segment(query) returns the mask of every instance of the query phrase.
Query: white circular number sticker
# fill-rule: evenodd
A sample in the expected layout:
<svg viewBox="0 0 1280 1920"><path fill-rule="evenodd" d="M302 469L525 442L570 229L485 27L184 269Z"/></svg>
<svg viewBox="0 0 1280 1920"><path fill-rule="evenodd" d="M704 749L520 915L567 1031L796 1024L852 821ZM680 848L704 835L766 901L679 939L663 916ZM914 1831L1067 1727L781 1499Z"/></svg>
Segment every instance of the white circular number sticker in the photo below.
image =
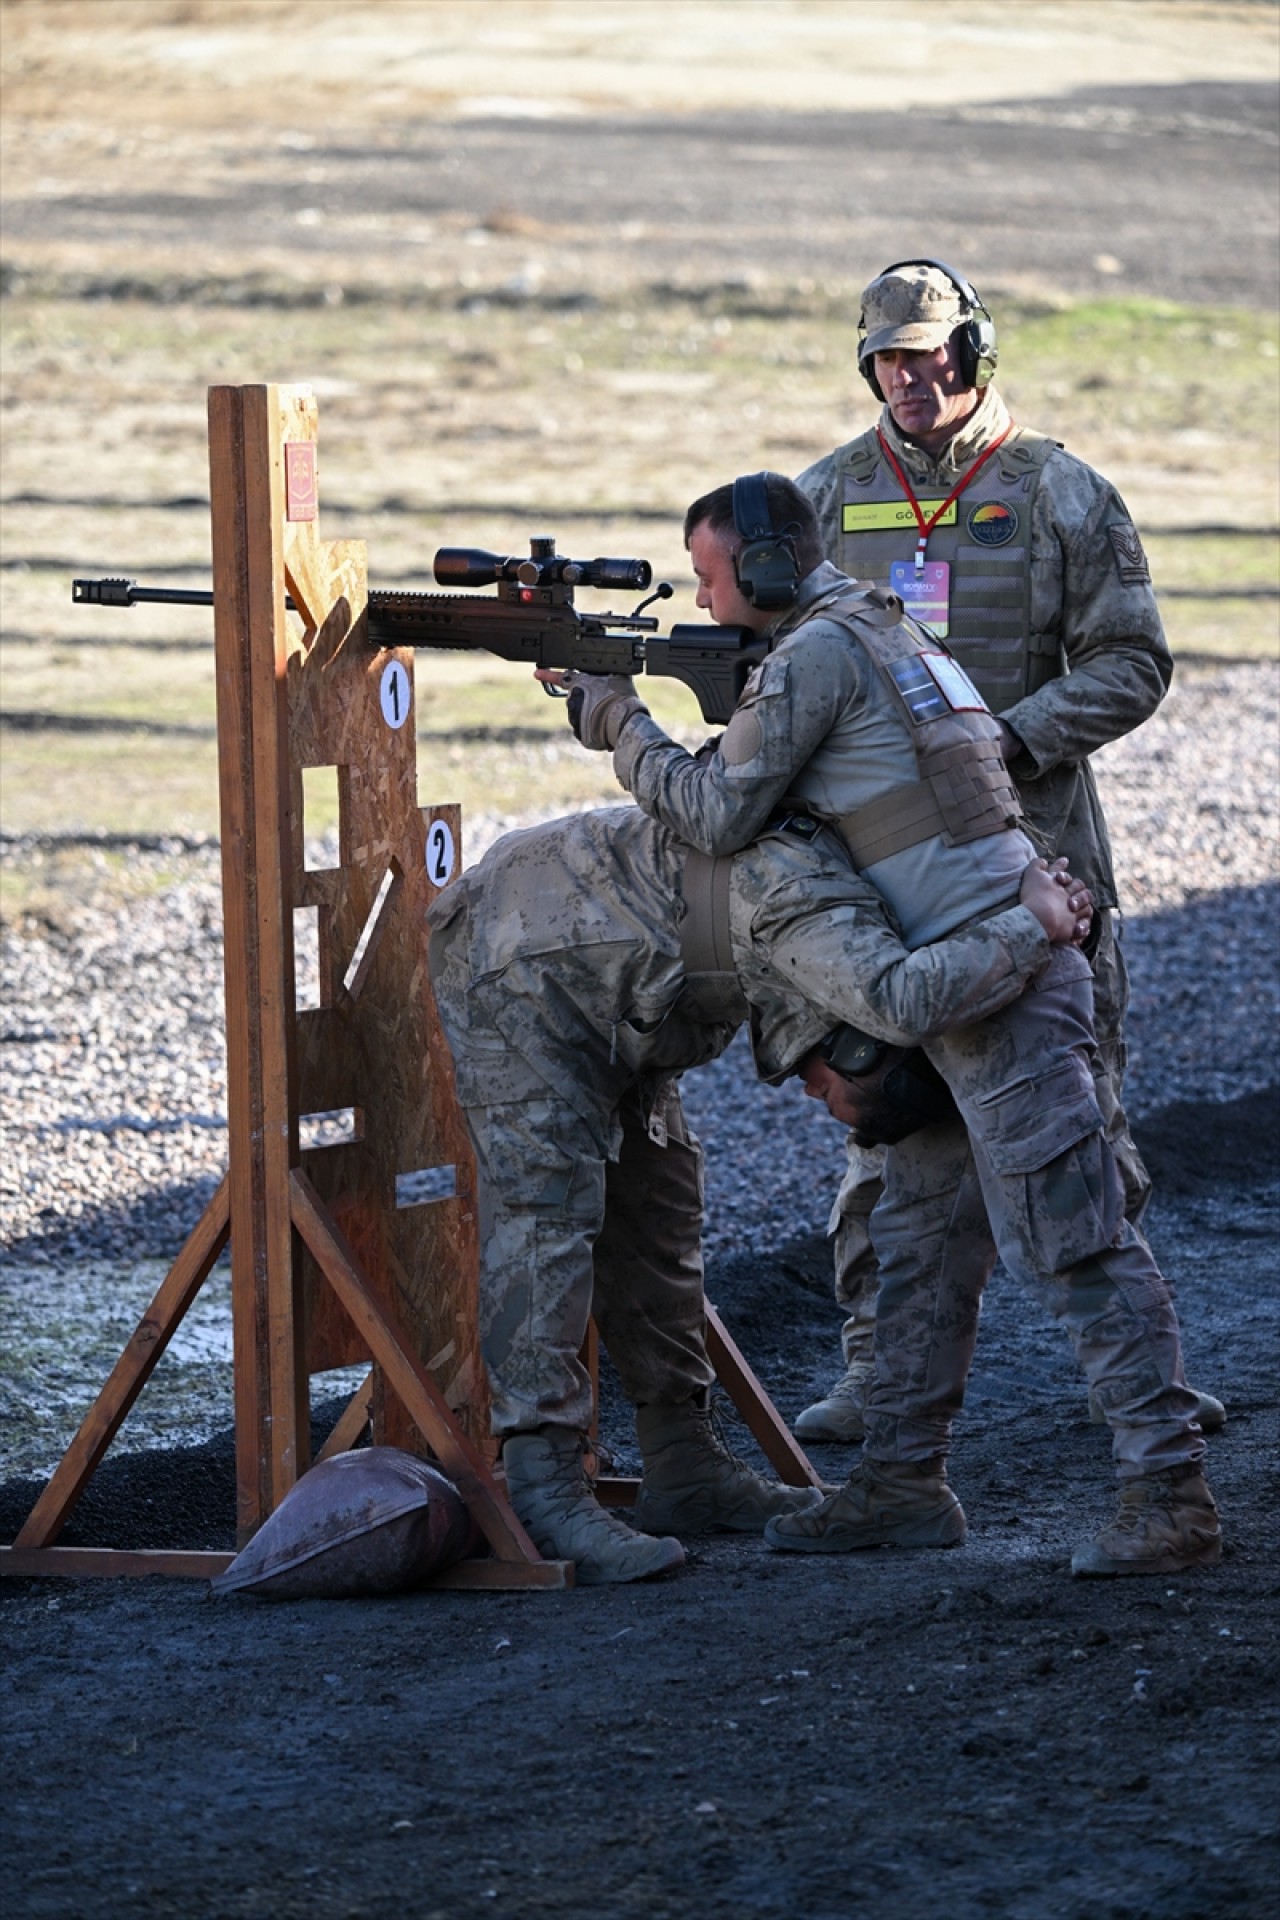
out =
<svg viewBox="0 0 1280 1920"><path fill-rule="evenodd" d="M432 885L442 888L449 880L454 869L455 851L453 835L447 823L440 818L432 821L428 831L426 847L426 865L428 878Z"/></svg>
<svg viewBox="0 0 1280 1920"><path fill-rule="evenodd" d="M408 717L410 702L410 693L408 676L404 667L400 662L393 660L386 665L381 676L380 689L381 710L386 723L394 730L399 728Z"/></svg>

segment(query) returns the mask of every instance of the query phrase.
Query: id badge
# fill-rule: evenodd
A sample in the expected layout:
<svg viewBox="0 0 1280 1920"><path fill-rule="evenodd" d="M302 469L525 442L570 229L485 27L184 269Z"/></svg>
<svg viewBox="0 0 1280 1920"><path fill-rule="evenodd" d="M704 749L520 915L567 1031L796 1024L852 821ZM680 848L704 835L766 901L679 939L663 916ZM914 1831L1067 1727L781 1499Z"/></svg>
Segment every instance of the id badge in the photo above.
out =
<svg viewBox="0 0 1280 1920"><path fill-rule="evenodd" d="M946 638L949 628L949 585L950 567L948 562L926 562L919 571L912 560L891 562L889 581L890 591L902 600L907 613L930 629L938 638Z"/></svg>

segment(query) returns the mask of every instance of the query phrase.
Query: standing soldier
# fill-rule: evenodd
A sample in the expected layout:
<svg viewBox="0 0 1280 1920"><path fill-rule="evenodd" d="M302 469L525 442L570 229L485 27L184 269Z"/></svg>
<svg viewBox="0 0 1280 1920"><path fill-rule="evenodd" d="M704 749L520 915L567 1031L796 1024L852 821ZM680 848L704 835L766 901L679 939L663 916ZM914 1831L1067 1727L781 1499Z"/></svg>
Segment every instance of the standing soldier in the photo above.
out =
<svg viewBox="0 0 1280 1920"><path fill-rule="evenodd" d="M1117 900L1108 835L1088 755L1146 721L1165 695L1173 668L1139 537L1124 503L1109 482L1049 437L1015 424L994 384L998 345L993 318L969 281L939 261L915 258L888 267L865 288L859 324L859 369L883 407L878 424L807 469L797 481L815 506L826 556L846 574L891 590L949 646L999 719L1003 749L1032 836L1043 854L1065 854L1092 892L1096 907L1091 953L1097 1042L1096 1088L1107 1137L1124 1178L1128 1218L1140 1222L1151 1187L1121 1104L1128 981L1111 914ZM882 1149L860 1149L850 1135L847 1173L833 1212L836 1298L848 1314L842 1331L846 1371L823 1399L801 1412L795 1432L807 1440L857 1442L863 1437L863 1403L871 1375L877 1265L867 1222L881 1191ZM1219 1401L1200 1395L1200 1425L1213 1432L1226 1420Z"/></svg>

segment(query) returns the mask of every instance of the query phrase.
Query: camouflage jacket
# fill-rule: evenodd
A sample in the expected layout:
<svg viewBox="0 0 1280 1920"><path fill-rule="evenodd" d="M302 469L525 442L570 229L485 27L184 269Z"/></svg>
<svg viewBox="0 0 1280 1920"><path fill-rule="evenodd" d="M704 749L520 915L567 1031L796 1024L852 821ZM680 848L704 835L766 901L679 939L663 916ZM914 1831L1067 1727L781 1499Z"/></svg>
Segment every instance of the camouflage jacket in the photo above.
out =
<svg viewBox="0 0 1280 1920"><path fill-rule="evenodd" d="M1099 905L1117 904L1109 838L1088 757L1094 750L1134 729L1152 714L1169 686L1173 666L1139 540L1124 502L1108 481L1080 460L1058 447L1050 453L1035 495L1031 523L1031 622L1034 633L1057 645L1061 675L1001 714L1023 744L1011 767L1031 830L1042 852L1067 854L1074 871L1092 887ZM1009 414L995 388L988 388L978 409L934 460L898 432L886 405L879 426L918 493L949 493L962 472L1009 426ZM842 474L851 454L871 437L865 434L817 462L797 478L818 512L826 552L839 563Z"/></svg>
<svg viewBox="0 0 1280 1920"><path fill-rule="evenodd" d="M615 751L614 768L645 811L706 853L727 854L749 842L780 803L795 805L824 820L837 821L917 778L916 749L905 710L872 660L873 629L892 619L880 596L856 586L825 561L801 582L797 601L774 622L769 633L771 652L751 676L715 751L691 757L645 713L628 720ZM924 944L1016 899L1021 875L1034 850L1021 832L1002 832L958 846L937 835L877 862L867 874L894 909L908 946Z"/></svg>
<svg viewBox="0 0 1280 1920"><path fill-rule="evenodd" d="M749 1015L757 1071L764 1080L779 1081L834 1027L846 1021L892 1043L911 1044L959 1022L977 1020L1015 999L1052 951L1036 917L1019 905L949 941L907 953L877 892L855 874L835 837L771 830L732 859L728 899L729 937L739 1005L707 1014L690 988L681 952L688 848L633 806L577 814L505 836L437 898L429 911L432 975L439 1009L454 1053L459 1099L469 1107L530 1098L549 1084L577 1111L618 1099L622 1085L643 1076L667 1076L715 1058Z"/></svg>

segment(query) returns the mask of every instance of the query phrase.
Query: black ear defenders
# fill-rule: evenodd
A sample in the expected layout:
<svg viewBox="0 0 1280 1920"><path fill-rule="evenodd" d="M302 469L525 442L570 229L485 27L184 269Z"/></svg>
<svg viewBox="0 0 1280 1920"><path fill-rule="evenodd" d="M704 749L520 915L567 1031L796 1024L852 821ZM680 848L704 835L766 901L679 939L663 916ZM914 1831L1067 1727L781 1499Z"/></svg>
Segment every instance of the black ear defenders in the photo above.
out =
<svg viewBox="0 0 1280 1920"><path fill-rule="evenodd" d="M955 288L968 312L968 317L959 323L953 336L957 344L959 370L965 386L982 390L994 377L998 361L998 348L995 324L989 311L971 282L940 260L922 257L897 262L883 269L877 280L902 267L920 265L934 268L945 276ZM864 308L859 317L858 336L859 369L875 396L882 401L886 399L875 373L874 354L863 354L868 330Z"/></svg>
<svg viewBox="0 0 1280 1920"><path fill-rule="evenodd" d="M732 502L735 529L745 542L734 561L738 587L749 604L766 611L780 611L792 605L798 593L800 576L792 531L775 532L771 523L765 472L735 479Z"/></svg>

